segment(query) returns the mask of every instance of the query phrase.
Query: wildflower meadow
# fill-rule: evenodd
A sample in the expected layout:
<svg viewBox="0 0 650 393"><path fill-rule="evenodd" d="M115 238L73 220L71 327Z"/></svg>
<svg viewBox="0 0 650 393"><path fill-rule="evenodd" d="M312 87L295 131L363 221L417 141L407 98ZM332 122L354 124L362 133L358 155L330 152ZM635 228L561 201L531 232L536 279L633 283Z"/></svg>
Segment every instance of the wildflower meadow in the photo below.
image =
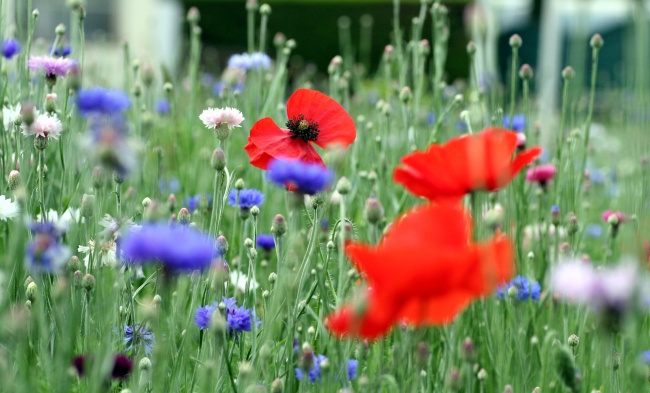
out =
<svg viewBox="0 0 650 393"><path fill-rule="evenodd" d="M106 75L87 65L98 55L85 33L86 14L96 2L66 1L70 24L60 24L46 38L33 33L44 16L27 1L27 11L6 15L0 0L0 21L13 25L1 43L0 200L0 393L130 393L167 392L294 393L298 392L637 393L650 391L650 164L648 50L650 20L640 0L625 42L619 79L603 80L599 67L607 42L599 33L571 39L589 61L542 70L553 79L539 79L537 69L519 59L528 42L515 33L507 40L507 69L502 77L485 73L485 50L494 38L474 18L464 18L473 38L450 37L451 17L444 0L422 0L409 25L400 22L401 2L393 0L393 25L379 27L386 47L375 65L363 66L367 35L351 41L349 17L331 29L341 46L325 70L292 61L300 46L320 45L268 29L273 5L241 1L247 17L242 49L221 64L205 56L201 26L216 25L229 15L201 13L201 7L190 7L183 22L182 64L177 71L145 60L125 42L120 44L121 67ZM460 56L470 59L466 77L451 81L445 64ZM555 83L557 106L546 112L540 90ZM450 49L450 39L467 41L462 54Z"/></svg>

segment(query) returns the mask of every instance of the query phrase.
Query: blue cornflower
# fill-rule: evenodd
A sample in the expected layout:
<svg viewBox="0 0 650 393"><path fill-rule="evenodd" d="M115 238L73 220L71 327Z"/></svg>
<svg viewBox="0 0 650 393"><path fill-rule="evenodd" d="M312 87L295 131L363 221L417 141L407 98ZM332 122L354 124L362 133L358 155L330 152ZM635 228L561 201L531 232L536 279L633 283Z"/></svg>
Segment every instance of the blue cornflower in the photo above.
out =
<svg viewBox="0 0 650 393"><path fill-rule="evenodd" d="M236 54L231 56L228 61L228 67L236 68L244 70L248 70L251 66L251 57L246 53L241 54Z"/></svg>
<svg viewBox="0 0 650 393"><path fill-rule="evenodd" d="M308 371L308 375L309 381L313 383L321 380L321 369L320 364L324 361L329 359L323 355L313 355L313 361L311 366ZM305 378L304 371L300 367L295 369L296 378L301 381Z"/></svg>
<svg viewBox="0 0 650 393"><path fill-rule="evenodd" d="M36 274L43 273L56 273L67 261L71 254L68 247L60 243L60 233L54 224L49 222L33 224L30 229L33 235L33 239L27 246L25 257L26 264L29 270Z"/></svg>
<svg viewBox="0 0 650 393"><path fill-rule="evenodd" d="M432 126L435 124L437 117L435 113L428 113L427 116L427 124L428 126Z"/></svg>
<svg viewBox="0 0 650 393"><path fill-rule="evenodd" d="M588 224L585 228L585 234L589 237L595 238L599 238L602 236L603 230L602 226L601 226L597 224Z"/></svg>
<svg viewBox="0 0 650 393"><path fill-rule="evenodd" d="M356 378L358 365L358 361L354 359L350 359L347 363L347 368L348 380L352 380Z"/></svg>
<svg viewBox="0 0 650 393"><path fill-rule="evenodd" d="M333 175L328 169L319 164L313 163L307 163L299 160L289 159L276 159L270 162L267 172L267 178L272 182L278 185L283 185L287 186L291 189L306 194L315 194L326 188L333 181Z"/></svg>
<svg viewBox="0 0 650 393"><path fill-rule="evenodd" d="M250 55L249 59L250 63L250 68L255 69L266 69L270 68L271 64L271 60L269 56L264 53L259 52L255 52Z"/></svg>
<svg viewBox="0 0 650 393"><path fill-rule="evenodd" d="M154 224L147 224L142 226L140 230L129 232L119 244L124 259L136 264L142 264L150 262L160 262L167 269L174 272L181 271L189 272L203 269L211 265L214 252L214 241L209 237L192 228L178 225Z"/></svg>
<svg viewBox="0 0 650 393"><path fill-rule="evenodd" d="M11 59L20 51L21 47L19 43L16 39L10 38L11 39L6 39L3 41L2 52L3 56L7 59Z"/></svg>
<svg viewBox="0 0 650 393"><path fill-rule="evenodd" d="M160 179L159 184L159 188L161 192L165 192L174 193L179 191L181 187L181 183L180 182L177 178L173 177L174 178L168 179L170 180Z"/></svg>
<svg viewBox="0 0 650 393"><path fill-rule="evenodd" d="M72 50L71 46L69 45L59 45L59 46L55 48L53 52L52 52L54 56L65 57L71 54Z"/></svg>
<svg viewBox="0 0 650 393"><path fill-rule="evenodd" d="M222 94L228 90L229 90L235 93L241 93L243 90L244 86L243 81L239 81L236 85L232 86L221 81L216 83L215 83L212 90L214 95L221 97L224 95Z"/></svg>
<svg viewBox="0 0 650 393"><path fill-rule="evenodd" d="M247 210L254 206L261 206L264 200L264 195L261 191L254 189L247 189L245 188L239 191L235 189L231 190L228 196L228 205L235 207L239 207L240 209Z"/></svg>
<svg viewBox="0 0 650 393"><path fill-rule="evenodd" d="M513 115L512 124L512 130L518 132L522 132L525 130L526 120L525 115L521 114ZM505 115L503 119L503 124L504 128L510 129L511 125L510 124L510 115Z"/></svg>
<svg viewBox="0 0 650 393"><path fill-rule="evenodd" d="M88 89L80 90L77 94L77 103L80 113L87 115L91 113L112 114L116 114L129 108L130 106L130 101L127 95L122 91L99 88Z"/></svg>
<svg viewBox="0 0 650 393"><path fill-rule="evenodd" d="M537 281L530 281L526 276L517 276L509 283L504 285L497 289L497 296L503 300L511 287L517 287L517 294L514 299L518 301L524 301L530 299L536 301L540 299L541 287Z"/></svg>
<svg viewBox="0 0 650 393"><path fill-rule="evenodd" d="M142 343L146 356L150 356L155 342L155 335L151 330L144 325L140 324L136 324L132 326L125 324L124 327L124 335L123 340L126 346L126 351L130 351Z"/></svg>
<svg viewBox="0 0 650 393"><path fill-rule="evenodd" d="M606 177L602 170L594 169L590 169L588 170L589 176L589 181L593 184L604 184L606 180Z"/></svg>
<svg viewBox="0 0 650 393"><path fill-rule="evenodd" d="M207 209L209 210L212 206L212 198L206 194L196 194L198 195L188 197L182 202L182 206L188 209L192 213L200 207L202 203L207 203Z"/></svg>
<svg viewBox="0 0 650 393"><path fill-rule="evenodd" d="M650 350L649 350L641 353L640 356L641 360L647 365L650 366Z"/></svg>
<svg viewBox="0 0 650 393"><path fill-rule="evenodd" d="M203 306L197 308L195 315L195 323L197 327L202 330L208 328L210 324L211 318L213 314L218 307L218 305L216 302L211 305Z"/></svg>
<svg viewBox="0 0 650 393"><path fill-rule="evenodd" d="M550 210L551 214L558 214L560 213L560 209L559 206L555 205L552 205Z"/></svg>
<svg viewBox="0 0 650 393"><path fill-rule="evenodd" d="M269 251L273 248L275 247L275 243L273 235L267 234L258 234L256 240L257 246L263 249L268 252Z"/></svg>
<svg viewBox="0 0 650 393"><path fill-rule="evenodd" d="M171 107L171 106L168 100L163 98L163 99L158 100L156 104L156 112L162 115L164 115L170 113Z"/></svg>
<svg viewBox="0 0 650 393"><path fill-rule="evenodd" d="M247 309L242 306L237 307L235 298L226 298L224 295L223 300L226 307L226 320L228 324L228 332L236 337L240 333L246 331L251 331L252 325L250 324L255 323L258 328L262 321L255 317L252 311Z"/></svg>

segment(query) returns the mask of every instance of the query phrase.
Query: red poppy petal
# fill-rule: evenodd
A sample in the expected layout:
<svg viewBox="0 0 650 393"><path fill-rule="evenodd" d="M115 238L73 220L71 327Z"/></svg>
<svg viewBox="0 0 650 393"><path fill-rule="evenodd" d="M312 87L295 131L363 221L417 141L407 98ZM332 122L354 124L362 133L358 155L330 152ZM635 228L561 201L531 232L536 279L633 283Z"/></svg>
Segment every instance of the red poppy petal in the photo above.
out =
<svg viewBox="0 0 650 393"><path fill-rule="evenodd" d="M343 107L333 99L324 94L317 91L303 88L295 91L288 100L287 105L287 113L290 120L295 116L303 115L308 120L312 120L317 123L320 131L318 135L317 139L314 143L323 148L336 144L346 148L350 144L356 139L356 129L354 121Z"/></svg>
<svg viewBox="0 0 650 393"><path fill-rule="evenodd" d="M428 199L439 202L448 202L457 203L466 192L466 186L447 170L446 158L440 146L436 145L432 145L427 152L414 152L402 158L402 166L395 169L393 176L394 181L403 185L414 195L425 197Z"/></svg>
<svg viewBox="0 0 650 393"><path fill-rule="evenodd" d="M511 242L507 237L498 234L493 240L488 243L477 246L477 261L478 265L476 271L480 270L482 274L475 274L467 282L467 288L471 288L476 295L484 295L493 292L495 288L509 280L513 274L513 263L514 257Z"/></svg>
<svg viewBox="0 0 650 393"><path fill-rule="evenodd" d="M542 152L542 148L538 147L534 147L527 150L517 155L513 161L510 167L510 172L513 177L526 166L536 159Z"/></svg>
<svg viewBox="0 0 650 393"><path fill-rule="evenodd" d="M325 325L331 332L340 337L360 337L368 339L376 339L386 334L391 328L393 321L388 321L385 323L379 323L375 319L367 318L372 315L368 313L362 314L357 314L351 306L343 306L341 309L337 310L326 317Z"/></svg>
<svg viewBox="0 0 650 393"><path fill-rule="evenodd" d="M488 128L481 133L482 137L484 141L485 151L483 159L483 165L486 170L485 177L482 179L484 186L481 188L492 191L502 187L508 184L512 178L509 168L510 168L512 157L517 145L517 136L516 132L498 128Z"/></svg>
<svg viewBox="0 0 650 393"><path fill-rule="evenodd" d="M455 290L438 297L425 299L415 298L408 301L399 313L399 317L409 324L420 325L426 324L429 325L443 325L452 322L455 317L470 304L473 298L471 294L462 290Z"/></svg>
<svg viewBox="0 0 650 393"><path fill-rule="evenodd" d="M272 119L267 117L256 122L250 132L249 141L245 148L251 159L251 164L266 169L270 161L274 158L287 158L298 159L308 162L317 163L324 165L323 161L310 143L297 138L293 139L287 130L279 128Z"/></svg>

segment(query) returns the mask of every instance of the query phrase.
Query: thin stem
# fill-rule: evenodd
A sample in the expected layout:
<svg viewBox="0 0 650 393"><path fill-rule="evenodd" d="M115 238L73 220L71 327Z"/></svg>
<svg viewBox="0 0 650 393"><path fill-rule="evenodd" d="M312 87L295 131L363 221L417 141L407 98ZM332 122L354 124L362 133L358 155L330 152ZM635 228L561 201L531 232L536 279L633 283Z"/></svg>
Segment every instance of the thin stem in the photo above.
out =
<svg viewBox="0 0 650 393"><path fill-rule="evenodd" d="M337 288L337 296L336 303L338 307L341 304L343 299L343 293L345 273L345 254L344 252L346 235L345 232L346 214L345 199L345 195L341 195L341 200L339 206L339 218L338 229L339 233L338 256L338 266L339 270Z"/></svg>
<svg viewBox="0 0 650 393"><path fill-rule="evenodd" d="M38 178L39 200L41 217L41 221L45 223L46 219L45 201L44 190L43 179L45 171L44 170L44 150L40 149L38 155L39 157Z"/></svg>
<svg viewBox="0 0 650 393"><path fill-rule="evenodd" d="M512 129L513 125L515 109L516 91L517 80L518 58L518 47L513 45L512 50L511 78L510 95L509 123L509 129Z"/></svg>

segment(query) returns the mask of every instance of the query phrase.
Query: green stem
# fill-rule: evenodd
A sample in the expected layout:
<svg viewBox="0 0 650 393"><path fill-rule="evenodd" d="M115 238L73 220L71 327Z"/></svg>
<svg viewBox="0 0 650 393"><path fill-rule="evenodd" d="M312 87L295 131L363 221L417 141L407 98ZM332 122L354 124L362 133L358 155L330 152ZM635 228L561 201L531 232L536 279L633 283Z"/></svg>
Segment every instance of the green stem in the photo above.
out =
<svg viewBox="0 0 650 393"><path fill-rule="evenodd" d="M339 233L338 256L338 268L339 270L337 286L337 296L336 303L337 307L340 306L343 300L343 293L346 269L345 271L345 254L344 252L346 236L345 231L346 217L345 196L341 194L341 200L339 206L339 218L338 229Z"/></svg>
<svg viewBox="0 0 650 393"><path fill-rule="evenodd" d="M517 80L518 58L518 47L513 45L512 50L511 78L510 95L509 123L509 129L512 129L513 125L515 110L516 90Z"/></svg>

